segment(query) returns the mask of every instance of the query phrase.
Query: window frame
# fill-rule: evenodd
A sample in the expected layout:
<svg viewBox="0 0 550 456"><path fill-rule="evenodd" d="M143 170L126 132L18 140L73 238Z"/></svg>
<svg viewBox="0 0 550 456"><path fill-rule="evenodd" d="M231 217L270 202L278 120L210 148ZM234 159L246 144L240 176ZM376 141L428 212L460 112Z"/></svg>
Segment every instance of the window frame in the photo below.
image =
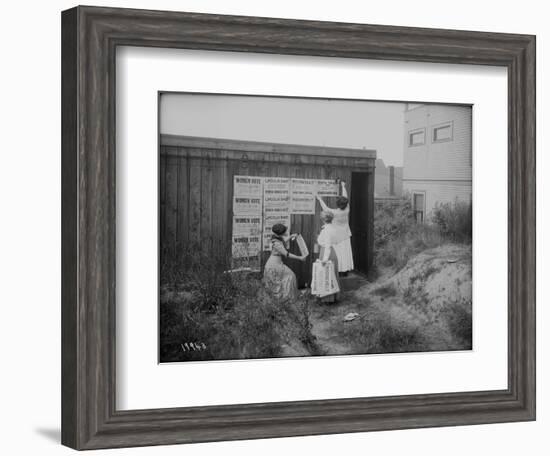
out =
<svg viewBox="0 0 550 456"><path fill-rule="evenodd" d="M414 147L421 146L426 144L426 129L427 128L423 127L422 128L418 128L413 130L409 130L408 133L408 139L407 144L408 142L408 147ZM420 143L412 143L412 139L413 135L419 133L423 133L424 137L423 136L423 141Z"/></svg>
<svg viewBox="0 0 550 456"><path fill-rule="evenodd" d="M449 142L454 140L454 121L449 121L445 122L432 126L431 138L432 142L433 143L438 143ZM450 138L436 139L436 131L440 129L446 128L449 127L450 129Z"/></svg>

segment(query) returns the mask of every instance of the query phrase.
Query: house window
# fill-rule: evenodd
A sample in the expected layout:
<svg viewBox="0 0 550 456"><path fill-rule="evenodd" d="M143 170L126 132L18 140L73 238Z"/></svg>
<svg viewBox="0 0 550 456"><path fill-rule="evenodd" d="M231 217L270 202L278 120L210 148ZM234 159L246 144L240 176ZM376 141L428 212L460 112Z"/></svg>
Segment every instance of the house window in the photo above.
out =
<svg viewBox="0 0 550 456"><path fill-rule="evenodd" d="M452 124L453 123L449 122L435 127L433 129L432 142L439 142L448 141L452 140L453 133Z"/></svg>
<svg viewBox="0 0 550 456"><path fill-rule="evenodd" d="M425 213L425 193L413 193L413 211L415 219L417 223L424 223Z"/></svg>
<svg viewBox="0 0 550 456"><path fill-rule="evenodd" d="M425 129L419 129L421 130L417 130L409 132L409 148L410 146L414 146L423 145L425 142Z"/></svg>

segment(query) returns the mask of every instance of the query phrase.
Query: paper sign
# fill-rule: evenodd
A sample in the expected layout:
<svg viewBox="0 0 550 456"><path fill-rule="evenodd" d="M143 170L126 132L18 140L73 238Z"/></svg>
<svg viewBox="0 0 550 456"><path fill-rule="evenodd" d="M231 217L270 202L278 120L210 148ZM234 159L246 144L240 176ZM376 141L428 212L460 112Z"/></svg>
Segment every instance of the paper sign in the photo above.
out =
<svg viewBox="0 0 550 456"><path fill-rule="evenodd" d="M290 212L293 214L315 214L315 195L317 188L316 181L312 179L291 179L290 206Z"/></svg>
<svg viewBox="0 0 550 456"><path fill-rule="evenodd" d="M324 264L318 260L312 264L312 275L311 294L321 297L340 292L340 288L337 280L333 263L330 261Z"/></svg>
<svg viewBox="0 0 550 456"><path fill-rule="evenodd" d="M233 203L233 215L244 215L261 216L262 210L262 177L246 176L234 176Z"/></svg>
<svg viewBox="0 0 550 456"><path fill-rule="evenodd" d="M233 258L245 258L257 256L260 252L261 246L261 235L249 236L237 236L233 235L232 244L232 254Z"/></svg>
<svg viewBox="0 0 550 456"><path fill-rule="evenodd" d="M288 210L290 202L290 187L289 189L290 179L286 178L264 178L263 195L264 208L284 208Z"/></svg>
<svg viewBox="0 0 550 456"><path fill-rule="evenodd" d="M318 179L316 182L317 189L317 193L320 197L333 196L339 196L338 189L338 184L333 180L327 180L323 179L323 180Z"/></svg>
<svg viewBox="0 0 550 456"><path fill-rule="evenodd" d="M307 256L309 253L306 243L301 234L298 234L297 238L296 236L296 241L300 250L301 255L303 256Z"/></svg>
<svg viewBox="0 0 550 456"><path fill-rule="evenodd" d="M238 215L233 217L233 236L260 236L262 229L262 218L259 216L248 216Z"/></svg>
<svg viewBox="0 0 550 456"><path fill-rule="evenodd" d="M233 197L233 211L234 215L253 215L259 216L262 212L262 202L261 198L239 197Z"/></svg>
<svg viewBox="0 0 550 456"><path fill-rule="evenodd" d="M235 197L262 198L262 183L263 179L262 177L248 176L234 176L234 184L233 191Z"/></svg>

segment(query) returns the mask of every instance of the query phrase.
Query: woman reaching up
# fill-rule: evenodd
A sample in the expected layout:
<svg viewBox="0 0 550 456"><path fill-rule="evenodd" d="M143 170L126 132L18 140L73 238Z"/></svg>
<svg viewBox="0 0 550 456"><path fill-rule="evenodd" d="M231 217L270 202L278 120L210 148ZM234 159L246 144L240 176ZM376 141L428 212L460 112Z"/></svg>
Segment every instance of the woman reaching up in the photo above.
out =
<svg viewBox="0 0 550 456"><path fill-rule="evenodd" d="M339 196L336 201L336 208L329 208L323 200L317 194L317 199L321 206L323 211L333 214L332 226L334 227L334 235L335 243L333 247L338 260L338 270L341 275L347 275L347 272L354 269L353 257L351 245L351 231L349 225L349 211L350 213L348 194L345 182L341 181L342 196Z"/></svg>

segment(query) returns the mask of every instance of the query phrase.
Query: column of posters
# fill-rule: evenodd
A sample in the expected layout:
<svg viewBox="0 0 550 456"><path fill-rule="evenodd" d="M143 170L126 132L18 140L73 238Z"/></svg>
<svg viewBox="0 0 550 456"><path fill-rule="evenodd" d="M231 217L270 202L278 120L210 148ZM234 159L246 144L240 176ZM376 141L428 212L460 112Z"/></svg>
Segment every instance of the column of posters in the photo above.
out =
<svg viewBox="0 0 550 456"><path fill-rule="evenodd" d="M248 258L258 256L261 250L261 229L263 178L251 176L234 176L233 195L233 220L232 243L232 254L233 258Z"/></svg>
<svg viewBox="0 0 550 456"><path fill-rule="evenodd" d="M281 223L285 225L290 230L290 178L268 177L264 178L263 209L263 250L267 251L271 250L271 239L272 231L271 229L274 224Z"/></svg>

